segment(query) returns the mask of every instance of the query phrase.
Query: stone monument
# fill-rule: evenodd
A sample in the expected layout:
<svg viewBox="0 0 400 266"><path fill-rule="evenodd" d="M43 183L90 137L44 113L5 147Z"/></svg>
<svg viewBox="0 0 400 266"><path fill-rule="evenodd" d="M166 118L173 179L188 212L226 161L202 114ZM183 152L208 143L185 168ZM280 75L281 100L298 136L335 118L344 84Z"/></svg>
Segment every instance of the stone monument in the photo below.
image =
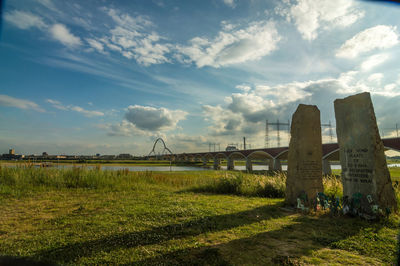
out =
<svg viewBox="0 0 400 266"><path fill-rule="evenodd" d="M289 146L288 159L288 171L286 183L286 204L293 205L297 204L297 199L303 198L302 204L309 207L313 205L313 201L319 192L323 192L322 173L322 141L321 132L320 111L316 106L300 104L292 117L291 132L291 138Z"/></svg>
<svg viewBox="0 0 400 266"><path fill-rule="evenodd" d="M380 137L373 106L369 92L365 92L342 99L336 99L334 104L338 142L340 150L340 159L342 170L343 196L351 201L356 200L360 213L375 214L378 207L383 210L392 209L397 209L396 199L389 172L384 152L384 147Z"/></svg>

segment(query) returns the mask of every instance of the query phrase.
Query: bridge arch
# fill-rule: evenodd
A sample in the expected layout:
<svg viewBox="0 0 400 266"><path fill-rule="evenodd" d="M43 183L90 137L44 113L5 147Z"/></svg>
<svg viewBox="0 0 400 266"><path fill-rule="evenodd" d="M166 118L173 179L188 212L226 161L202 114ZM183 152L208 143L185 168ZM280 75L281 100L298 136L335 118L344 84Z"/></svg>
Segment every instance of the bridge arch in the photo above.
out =
<svg viewBox="0 0 400 266"><path fill-rule="evenodd" d="M242 158L245 159L247 158L243 153L236 151L234 152L233 152L228 155L228 159L238 159Z"/></svg>
<svg viewBox="0 0 400 266"><path fill-rule="evenodd" d="M214 155L210 153L207 153L202 156L202 157L209 160L214 158Z"/></svg>
<svg viewBox="0 0 400 266"><path fill-rule="evenodd" d="M226 154L222 153L218 153L214 155L214 159L220 158L227 159L229 158Z"/></svg>
<svg viewBox="0 0 400 266"><path fill-rule="evenodd" d="M163 154L166 150L167 151L171 154L173 154L171 150L167 147L163 139L161 138L157 138L153 145L152 149L149 154L148 156L151 156L152 154L152 153L156 156L157 154L155 152L155 148L158 142L161 142L163 145L164 149L163 150Z"/></svg>
<svg viewBox="0 0 400 266"><path fill-rule="evenodd" d="M265 159L265 158L268 159L273 159L273 156L268 153L264 151L254 151L248 155L247 158L258 159L258 158Z"/></svg>
<svg viewBox="0 0 400 266"><path fill-rule="evenodd" d="M275 159L287 159L288 157L288 153L289 149L287 149L282 151L273 158Z"/></svg>
<svg viewBox="0 0 400 266"><path fill-rule="evenodd" d="M339 147L338 149L336 149L324 155L323 155L322 159L327 160L333 161L334 160L339 160L340 158L340 154L339 156L340 151Z"/></svg>

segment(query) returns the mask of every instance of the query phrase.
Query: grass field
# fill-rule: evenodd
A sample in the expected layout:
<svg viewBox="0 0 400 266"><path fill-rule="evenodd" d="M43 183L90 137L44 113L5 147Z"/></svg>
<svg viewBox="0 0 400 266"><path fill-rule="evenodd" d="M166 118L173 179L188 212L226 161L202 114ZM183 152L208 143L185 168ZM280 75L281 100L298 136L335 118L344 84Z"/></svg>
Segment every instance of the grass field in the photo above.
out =
<svg viewBox="0 0 400 266"><path fill-rule="evenodd" d="M1 167L0 175L0 263L17 261L65 264L125 264L152 265L189 264L206 265L337 264L379 265L394 263L396 255L396 237L398 232L400 217L396 214L377 222L368 222L358 218L334 217L327 213L305 215L282 209L285 175L268 176L220 171L176 172L148 172L108 171L77 169L31 169ZM332 178L323 180L328 193L340 194L341 186L337 179Z"/></svg>

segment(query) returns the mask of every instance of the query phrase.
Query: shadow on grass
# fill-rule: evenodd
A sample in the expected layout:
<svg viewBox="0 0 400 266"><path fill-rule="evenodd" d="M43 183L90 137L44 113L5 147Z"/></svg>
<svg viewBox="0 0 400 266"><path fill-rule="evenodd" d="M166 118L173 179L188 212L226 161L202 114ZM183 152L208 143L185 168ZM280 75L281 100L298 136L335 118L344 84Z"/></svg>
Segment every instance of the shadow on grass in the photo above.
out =
<svg viewBox="0 0 400 266"><path fill-rule="evenodd" d="M278 230L271 231L257 234L251 237L238 239L222 244L196 248L190 248L164 254L135 262L131 265L240 265L244 264L255 265L298 265L297 259L305 255L310 255L314 251L325 248L334 249L340 249L350 251L355 251L364 257L357 264L368 264L376 258L378 258L385 263L390 264L394 262L395 254L391 253L385 243L371 237L382 228L383 223L369 223L356 218L350 218L344 217L336 218L332 218L328 215L321 217L300 216L294 220L294 224L285 226ZM329 261L318 261L323 264L330 263L336 263L328 260ZM375 242L370 247L366 242ZM350 263L357 263L357 261L353 261Z"/></svg>
<svg viewBox="0 0 400 266"><path fill-rule="evenodd" d="M333 217L328 214L322 216L299 215L279 229L260 233L250 237L237 239L225 243L196 248L189 248L163 254L135 262L134 265L172 265L176 264L185 265L225 265L256 264L269 265L273 264L288 265L294 264L299 257L306 255L310 255L312 251L327 248L345 250L365 256L366 260L357 262L364 265L368 261L368 257L377 258L386 264L394 261L396 240L381 236L380 230L384 227L397 228L397 222L384 221L378 222L368 222L357 218ZM209 216L186 222L157 227L149 230L112 235L93 240L78 242L39 251L29 259L38 260L44 260L67 264L75 262L82 257L91 257L103 252L107 253L116 250L148 245L161 244L170 240L183 238L207 233L232 229L244 225L285 217L294 213L281 211L280 204L264 206L245 211L223 215Z"/></svg>
<svg viewBox="0 0 400 266"><path fill-rule="evenodd" d="M53 266L57 265L50 262L43 261L37 262L39 261L32 260L28 258L23 258L12 256L0 256L0 265L5 266L11 265L16 266Z"/></svg>
<svg viewBox="0 0 400 266"><path fill-rule="evenodd" d="M79 242L65 245L59 247L42 250L36 253L32 258L42 260L42 259L64 263L70 263L81 257L88 257L99 252L108 252L122 248L130 248L143 245L149 245L156 244L170 240L199 235L204 233L220 231L230 229L244 225L282 217L286 215L279 208L280 204L264 206L241 212L230 214L212 216L208 216L188 222L163 226L144 231L119 234L108 236L94 240ZM212 255L210 259L216 257Z"/></svg>

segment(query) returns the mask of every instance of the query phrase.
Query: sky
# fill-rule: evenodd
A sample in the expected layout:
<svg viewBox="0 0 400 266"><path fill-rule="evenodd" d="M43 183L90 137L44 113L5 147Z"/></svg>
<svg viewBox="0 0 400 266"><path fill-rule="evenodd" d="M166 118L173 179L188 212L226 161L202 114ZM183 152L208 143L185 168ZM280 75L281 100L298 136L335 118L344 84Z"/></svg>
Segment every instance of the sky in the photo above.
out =
<svg viewBox="0 0 400 266"><path fill-rule="evenodd" d="M50 0L5 0L3 5L0 39L0 154L13 147L20 154L110 154L129 153L135 155L145 155L150 152L155 140L160 136L174 153L208 151L210 143L219 143L222 150L230 143L241 143L244 136L252 148L265 147L266 121L287 123L300 103L317 105L321 112L321 124L331 123L336 142L333 100L365 91L370 91L382 137L396 137L396 123L400 127L400 47L399 43L400 5L380 2L339 0L282 0L278 1L254 0L131 0L64 1ZM269 146L277 146L276 127L269 126ZM287 127L281 125L281 145L288 145ZM328 126L322 127L323 143L331 141Z"/></svg>

